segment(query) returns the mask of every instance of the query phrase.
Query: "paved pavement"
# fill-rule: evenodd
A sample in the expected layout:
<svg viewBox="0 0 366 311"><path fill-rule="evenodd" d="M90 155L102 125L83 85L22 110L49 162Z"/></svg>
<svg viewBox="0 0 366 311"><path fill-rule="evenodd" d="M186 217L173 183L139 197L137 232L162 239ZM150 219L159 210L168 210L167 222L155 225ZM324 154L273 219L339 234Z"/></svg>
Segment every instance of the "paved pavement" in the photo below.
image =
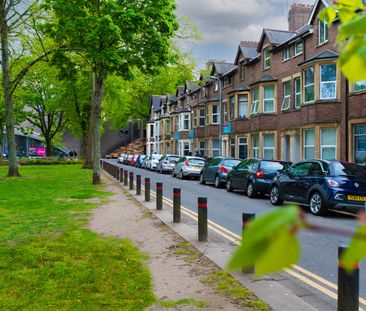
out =
<svg viewBox="0 0 366 311"><path fill-rule="evenodd" d="M151 190L155 191L156 182L163 182L165 202L168 210L171 204L173 187L181 188L182 194L182 206L185 207L190 217L186 217L185 222L190 228L196 228L196 222L193 215L197 210L197 197L202 196L208 198L208 210L209 220L221 227L213 225L213 229L219 232L221 244L233 245L240 237L241 231L241 212L252 212L258 215L269 211L274 208L266 198L258 199L248 199L242 192L229 193L224 189L217 189L210 185L200 185L197 180L181 180L174 178L167 174L164 175L119 164L117 165L142 176L142 181L146 177L151 177ZM332 235L307 232L301 234L302 256L298 266L284 273L273 275L270 279L283 288L287 298L289 292L300 298L304 303L309 304L320 310L334 310L336 306L337 248L340 243L347 243L347 239ZM335 226L346 229L354 229L357 224L353 216L333 212L328 217L316 217L309 214L309 220L313 223L329 226ZM360 290L361 296L366 297L366 278L362 273L366 267L364 262L361 266L361 279ZM361 307L366 307L366 301L362 299ZM116 160L106 160L116 165ZM223 259L217 258L218 262ZM232 250L227 252L230 254Z"/></svg>

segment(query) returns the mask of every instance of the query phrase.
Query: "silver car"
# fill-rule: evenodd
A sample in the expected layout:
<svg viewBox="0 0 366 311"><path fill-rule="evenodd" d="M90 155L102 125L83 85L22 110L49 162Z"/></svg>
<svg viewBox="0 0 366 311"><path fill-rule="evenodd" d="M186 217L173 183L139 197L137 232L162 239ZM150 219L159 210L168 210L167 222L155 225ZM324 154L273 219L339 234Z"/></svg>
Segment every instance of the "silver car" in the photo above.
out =
<svg viewBox="0 0 366 311"><path fill-rule="evenodd" d="M159 161L162 156L161 154L154 154L149 156L149 160L148 160L146 168L150 170L155 170Z"/></svg>
<svg viewBox="0 0 366 311"><path fill-rule="evenodd" d="M166 155L165 155L160 159L156 169L158 173L171 172L174 168L179 159L179 157L178 155L174 155L168 154Z"/></svg>
<svg viewBox="0 0 366 311"><path fill-rule="evenodd" d="M177 176L181 179L183 179L186 177L199 177L200 173L206 162L204 158L191 156L184 156L180 158L179 159L172 172L173 177Z"/></svg>

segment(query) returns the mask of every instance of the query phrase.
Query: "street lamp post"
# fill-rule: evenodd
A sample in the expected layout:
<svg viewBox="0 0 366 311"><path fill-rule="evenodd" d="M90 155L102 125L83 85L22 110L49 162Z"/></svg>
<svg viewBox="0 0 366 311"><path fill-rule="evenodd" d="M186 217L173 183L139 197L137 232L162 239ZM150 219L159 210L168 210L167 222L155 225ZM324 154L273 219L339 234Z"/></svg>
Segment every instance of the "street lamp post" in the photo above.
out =
<svg viewBox="0 0 366 311"><path fill-rule="evenodd" d="M219 132L220 152L220 156L222 156L222 88L221 81L218 77L214 76L210 76L208 77L218 82L219 90L219 116L220 114L219 123Z"/></svg>

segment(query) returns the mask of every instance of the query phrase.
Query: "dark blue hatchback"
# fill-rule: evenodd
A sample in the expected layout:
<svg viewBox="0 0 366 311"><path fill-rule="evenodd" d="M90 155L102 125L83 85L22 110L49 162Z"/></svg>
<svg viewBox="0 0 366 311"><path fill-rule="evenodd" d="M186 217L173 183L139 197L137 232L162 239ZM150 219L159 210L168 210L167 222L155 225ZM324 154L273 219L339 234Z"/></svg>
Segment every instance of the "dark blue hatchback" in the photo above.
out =
<svg viewBox="0 0 366 311"><path fill-rule="evenodd" d="M347 207L360 208L364 207L366 203L366 167L353 163L338 161L312 160L307 160L296 163L290 169L285 170L273 179L270 190L270 200L273 205L280 205L285 201L290 201L309 205L311 213L315 215L325 215L329 208L343 208Z"/></svg>

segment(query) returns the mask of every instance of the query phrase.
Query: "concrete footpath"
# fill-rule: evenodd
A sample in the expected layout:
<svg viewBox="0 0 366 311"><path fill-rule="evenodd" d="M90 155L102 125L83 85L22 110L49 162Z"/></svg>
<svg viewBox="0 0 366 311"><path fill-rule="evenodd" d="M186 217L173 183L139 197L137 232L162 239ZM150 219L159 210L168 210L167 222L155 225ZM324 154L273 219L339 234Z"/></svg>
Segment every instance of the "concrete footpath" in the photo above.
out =
<svg viewBox="0 0 366 311"><path fill-rule="evenodd" d="M151 192L151 202L145 202L143 190L142 195L136 196L136 190L129 190L128 186L124 186L103 171L103 178L108 191L122 189L117 200L125 200L125 202L135 200L155 217L169 227L182 238L189 243L205 257L222 269L225 269L228 261L232 254L236 245L223 237L223 235L209 229L208 234L208 242L199 242L197 225L196 221L182 213L182 221L179 223L173 223L173 214L171 202L167 200L163 200L163 210L156 210L156 206L155 193ZM260 279L255 279L253 274L247 273L237 273L233 275L237 281L252 292L258 297L269 304L270 307L278 311L290 311L294 310L298 311L329 310L333 309L327 304L321 304L311 303L312 301L306 301L287 287L282 284L274 277L267 277ZM109 228L109 223L102 224L95 221L99 215L95 214L91 222L91 227L95 231L111 235L118 236L118 234L105 232L100 228ZM234 303L233 308L229 307L212 308L209 310L227 310L231 309L236 310ZM114 218L112 211L110 219ZM118 225L123 227L123 222ZM131 194L128 197L127 193Z"/></svg>

